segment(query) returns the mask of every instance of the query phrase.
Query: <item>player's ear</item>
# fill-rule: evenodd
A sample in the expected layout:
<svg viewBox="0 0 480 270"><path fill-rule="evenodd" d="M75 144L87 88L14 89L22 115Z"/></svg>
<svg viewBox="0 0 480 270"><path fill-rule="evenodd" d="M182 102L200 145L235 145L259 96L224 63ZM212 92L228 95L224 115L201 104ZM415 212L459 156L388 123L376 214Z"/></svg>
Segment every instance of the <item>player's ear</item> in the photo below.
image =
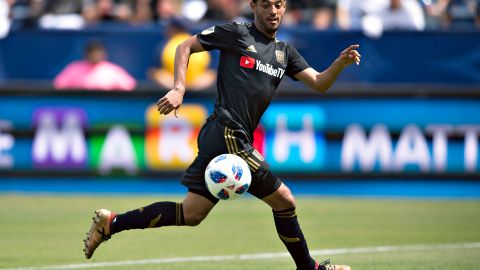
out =
<svg viewBox="0 0 480 270"><path fill-rule="evenodd" d="M250 2L250 8L254 11L256 7L256 1L252 0Z"/></svg>

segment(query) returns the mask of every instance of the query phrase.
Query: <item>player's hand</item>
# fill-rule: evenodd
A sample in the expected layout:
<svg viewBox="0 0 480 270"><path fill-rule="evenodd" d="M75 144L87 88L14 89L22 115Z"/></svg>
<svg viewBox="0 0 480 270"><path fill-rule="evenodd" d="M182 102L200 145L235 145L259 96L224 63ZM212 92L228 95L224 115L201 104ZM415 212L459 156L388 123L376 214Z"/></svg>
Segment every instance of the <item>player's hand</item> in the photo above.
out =
<svg viewBox="0 0 480 270"><path fill-rule="evenodd" d="M337 59L344 67L346 67L354 63L356 63L356 65L359 65L361 60L361 56L358 52L357 50L360 46L356 44L355 45L351 45L343 51L342 51L340 55Z"/></svg>
<svg viewBox="0 0 480 270"><path fill-rule="evenodd" d="M174 111L174 115L178 118L178 110L181 105L183 101L183 93L178 90L174 89L169 91L166 95L158 100L156 104L158 110L160 114L167 115L171 112Z"/></svg>

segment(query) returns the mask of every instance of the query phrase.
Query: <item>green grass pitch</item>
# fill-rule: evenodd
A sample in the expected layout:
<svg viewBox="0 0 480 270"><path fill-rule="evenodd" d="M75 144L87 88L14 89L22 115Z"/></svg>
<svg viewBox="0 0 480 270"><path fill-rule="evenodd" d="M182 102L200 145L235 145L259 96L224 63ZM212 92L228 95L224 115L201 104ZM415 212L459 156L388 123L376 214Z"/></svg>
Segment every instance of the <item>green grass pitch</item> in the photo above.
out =
<svg viewBox="0 0 480 270"><path fill-rule="evenodd" d="M91 261L83 258L82 240L91 223L91 217L95 209L104 207L121 212L162 200L176 201L181 198L152 197L41 196L0 195L0 269L124 269L146 270L161 269L233 270L246 269L256 270L277 269L281 270L296 269L289 257L279 257L259 259L156 263L149 261L140 265L140 260L171 258L188 258L196 256L216 256L286 252L275 231L270 209L260 201L252 198L246 198L230 202L221 202L199 227L169 227L157 229L129 231L116 235L106 243L101 245ZM480 243L480 200L407 200L339 198L309 198L299 197L297 200L299 219L311 250L347 249L341 254L317 256L319 260L330 258L333 262L350 265L355 270L419 269L423 270L452 269L471 270L480 269L480 247L462 248L463 243ZM388 246L400 246L425 245L422 250L411 250L351 253L349 248ZM127 261L133 264L110 266L88 265L84 268L50 267L76 264ZM438 244L458 244L461 246L445 249L436 248Z"/></svg>

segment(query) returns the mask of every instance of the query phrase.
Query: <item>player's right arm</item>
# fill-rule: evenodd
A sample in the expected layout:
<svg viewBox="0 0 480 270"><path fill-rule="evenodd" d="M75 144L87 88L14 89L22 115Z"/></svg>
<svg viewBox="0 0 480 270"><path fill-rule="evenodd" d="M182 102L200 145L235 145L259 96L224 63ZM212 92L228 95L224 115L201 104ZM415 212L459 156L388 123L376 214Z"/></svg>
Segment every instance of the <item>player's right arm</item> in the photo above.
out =
<svg viewBox="0 0 480 270"><path fill-rule="evenodd" d="M233 23L226 23L226 24L214 26L188 39L178 46L176 50L174 66L174 88L171 90L162 98L157 103L157 108L160 113L167 115L173 110L175 110L175 116L177 116L177 111L183 101L183 97L185 92L185 83L187 67L189 58L192 53L215 50L232 50L233 45L236 40L237 34L237 24Z"/></svg>
<svg viewBox="0 0 480 270"><path fill-rule="evenodd" d="M174 87L163 97L157 101L157 109L160 114L168 115L173 110L176 117L177 117L177 110L181 105L183 101L183 97L185 92L185 81L189 58L192 53L195 53L205 51L205 50L200 43L196 35L191 37L179 45L176 49L174 65Z"/></svg>

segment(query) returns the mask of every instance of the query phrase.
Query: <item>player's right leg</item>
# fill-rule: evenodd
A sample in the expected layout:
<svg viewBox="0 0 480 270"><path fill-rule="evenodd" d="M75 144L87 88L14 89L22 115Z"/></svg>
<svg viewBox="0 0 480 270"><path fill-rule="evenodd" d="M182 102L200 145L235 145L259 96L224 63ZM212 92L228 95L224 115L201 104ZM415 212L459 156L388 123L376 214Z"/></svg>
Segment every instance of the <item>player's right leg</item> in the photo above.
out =
<svg viewBox="0 0 480 270"><path fill-rule="evenodd" d="M118 214L106 209L102 209L96 210L93 219L93 223L84 241L84 251L87 259L91 258L93 254L99 245L110 238L114 234L125 230L153 228L167 226L196 226L204 219L215 205L215 203L201 195L190 192L189 191L182 203L168 202L157 202L150 205L126 212L122 214Z"/></svg>

